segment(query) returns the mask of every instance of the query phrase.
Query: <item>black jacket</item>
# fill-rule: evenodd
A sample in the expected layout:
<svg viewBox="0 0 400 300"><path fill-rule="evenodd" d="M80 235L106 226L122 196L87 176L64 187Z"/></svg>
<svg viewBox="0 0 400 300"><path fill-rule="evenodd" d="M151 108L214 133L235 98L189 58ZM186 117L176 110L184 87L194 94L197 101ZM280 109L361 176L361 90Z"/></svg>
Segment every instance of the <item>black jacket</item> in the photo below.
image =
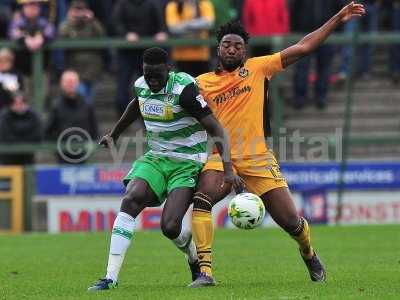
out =
<svg viewBox="0 0 400 300"><path fill-rule="evenodd" d="M23 143L39 143L42 138L42 124L39 115L31 109L22 114L18 114L7 108L0 113L0 144L5 145ZM0 163L10 165L22 165L34 163L34 154L24 153L17 153L13 154L0 154Z"/></svg>
<svg viewBox="0 0 400 300"><path fill-rule="evenodd" d="M141 37L150 37L161 31L165 31L164 24L163 12L161 12L160 7L151 0L121 0L115 5L112 17L112 22L116 35L124 37L129 32L134 32Z"/></svg>
<svg viewBox="0 0 400 300"><path fill-rule="evenodd" d="M291 28L293 32L311 32L321 26L340 10L343 6L342 0L296 0L292 2L291 9Z"/></svg>
<svg viewBox="0 0 400 300"><path fill-rule="evenodd" d="M86 132L94 140L97 139L98 135L97 123L95 117L93 107L89 105L79 96L76 98L72 99L66 96L62 96L57 99L53 108L50 113L45 132L46 139L59 142L58 141L62 134L61 142L67 142L69 137L78 134L84 141L88 142L87 137ZM84 163L88 157L85 149L77 154L73 152L69 152L66 147L61 154L57 151L57 155L59 163ZM72 128L73 127L78 127L79 131ZM82 128L86 133L82 134Z"/></svg>
<svg viewBox="0 0 400 300"><path fill-rule="evenodd" d="M72 127L78 127L83 129L88 132L92 139L96 139L98 136L98 129L93 107L86 103L79 95L77 99L72 99L65 96L61 96L55 100L53 108L50 112L48 121L45 130L45 138L51 140L56 141L58 137L63 131Z"/></svg>

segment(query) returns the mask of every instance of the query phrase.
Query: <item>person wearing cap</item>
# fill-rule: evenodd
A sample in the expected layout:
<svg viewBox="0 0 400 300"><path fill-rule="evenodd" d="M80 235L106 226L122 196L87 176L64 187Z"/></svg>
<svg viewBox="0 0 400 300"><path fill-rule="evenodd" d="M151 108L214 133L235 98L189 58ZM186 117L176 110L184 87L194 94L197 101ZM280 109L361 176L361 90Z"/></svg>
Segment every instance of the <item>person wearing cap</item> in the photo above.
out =
<svg viewBox="0 0 400 300"><path fill-rule="evenodd" d="M21 13L19 17L14 18L11 22L9 29L9 38L23 45L25 49L22 51L17 52L17 58L16 60L17 68L21 70L24 74L29 75L31 71L31 57L30 53L34 52L42 48L47 43L54 39L55 35L55 28L47 19L41 16L41 3L48 1L40 0L19 0L17 3L21 5Z"/></svg>
<svg viewBox="0 0 400 300"><path fill-rule="evenodd" d="M101 73L103 69L103 62L101 54L98 50L90 50L73 49L65 51L65 67L69 69L73 69L78 72L81 82L79 89L85 100L91 103L94 97L93 88L94 83ZM59 36L63 38L76 39L98 38L105 35L105 31L102 25L94 16L93 12L90 10L85 2L81 0L76 0L72 2L68 11L67 20L60 25Z"/></svg>

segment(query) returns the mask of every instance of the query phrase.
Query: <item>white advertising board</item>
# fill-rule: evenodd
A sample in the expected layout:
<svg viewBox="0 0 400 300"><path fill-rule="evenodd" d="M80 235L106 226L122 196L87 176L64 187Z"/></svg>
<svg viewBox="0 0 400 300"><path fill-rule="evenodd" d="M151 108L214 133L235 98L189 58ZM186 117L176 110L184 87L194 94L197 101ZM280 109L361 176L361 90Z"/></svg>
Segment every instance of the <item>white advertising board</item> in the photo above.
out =
<svg viewBox="0 0 400 300"><path fill-rule="evenodd" d="M46 199L48 206L48 231L53 233L77 231L110 231L112 227L114 219L119 210L120 204L120 197L78 196L73 197L54 197ZM341 221L342 224L379 224L400 223L400 191L356 191L345 193L343 199L343 211ZM145 229L159 229L162 207L148 208L143 211L136 220L136 229L140 230ZM227 216L227 208L231 195L213 207L213 213L214 225L217 227L233 227ZM337 194L332 192L326 195L327 203L327 208L328 224L333 224L336 213L336 206ZM293 197L300 214L303 210L303 203L300 194L294 193ZM183 226L190 226L191 208L190 208L184 219ZM262 226L276 226L268 214Z"/></svg>

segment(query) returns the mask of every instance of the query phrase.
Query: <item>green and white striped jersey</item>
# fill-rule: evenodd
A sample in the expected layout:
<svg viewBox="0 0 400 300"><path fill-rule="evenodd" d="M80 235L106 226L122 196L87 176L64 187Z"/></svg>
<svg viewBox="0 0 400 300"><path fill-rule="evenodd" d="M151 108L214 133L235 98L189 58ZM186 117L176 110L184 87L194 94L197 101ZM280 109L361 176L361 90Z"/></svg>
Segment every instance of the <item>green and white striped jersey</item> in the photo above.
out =
<svg viewBox="0 0 400 300"><path fill-rule="evenodd" d="M139 104L140 110L144 120L147 133L147 142L151 154L160 155L176 158L192 160L201 163L205 163L207 159L207 134L203 127L199 122L198 119L211 113L211 111L202 97L199 92L194 78L187 74L182 72L176 73L170 71L168 81L164 89L154 94L149 88L143 76L137 79L134 85L134 91Z"/></svg>

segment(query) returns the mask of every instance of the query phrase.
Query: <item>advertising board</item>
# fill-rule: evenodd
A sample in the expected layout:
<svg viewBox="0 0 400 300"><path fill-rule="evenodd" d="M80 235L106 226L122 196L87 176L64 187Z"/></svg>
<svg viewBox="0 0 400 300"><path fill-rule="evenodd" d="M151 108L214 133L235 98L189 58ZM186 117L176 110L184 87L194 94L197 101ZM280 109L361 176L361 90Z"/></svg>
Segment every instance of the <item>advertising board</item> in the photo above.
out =
<svg viewBox="0 0 400 300"><path fill-rule="evenodd" d="M84 232L110 231L115 217L119 210L120 204L119 197L82 197L75 198L63 197L48 198L48 231L54 233L63 232L86 231ZM400 223L400 192L364 191L354 191L344 193L343 210L341 224L345 225L368 224L387 224ZM317 194L310 198L304 198L303 194L297 193L293 194L299 213L305 214L310 223L325 224L335 224L337 192L330 192L326 194ZM159 229L162 207L146 208L136 219L136 230ZM213 207L213 218L215 227L234 228L226 212L231 195ZM267 213L263 226L265 227L276 226ZM191 207L184 219L183 226L190 227Z"/></svg>

